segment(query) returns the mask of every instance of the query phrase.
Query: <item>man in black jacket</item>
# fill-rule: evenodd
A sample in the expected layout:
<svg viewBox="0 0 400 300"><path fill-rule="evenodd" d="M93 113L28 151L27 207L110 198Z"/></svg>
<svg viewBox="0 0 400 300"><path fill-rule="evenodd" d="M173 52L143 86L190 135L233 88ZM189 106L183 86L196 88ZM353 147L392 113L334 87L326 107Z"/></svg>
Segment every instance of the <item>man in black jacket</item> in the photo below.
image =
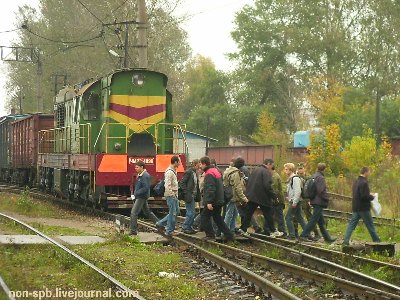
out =
<svg viewBox="0 0 400 300"><path fill-rule="evenodd" d="M270 160L266 159L261 166L257 167L251 174L247 182L245 194L249 201L247 205L244 217L240 229L240 233L246 235L248 227L250 226L251 218L258 206L262 211L265 219L264 226L264 232L267 236L271 234L271 230L275 233L275 229L273 221L273 199L277 198L272 186L272 175L266 166Z"/></svg>
<svg viewBox="0 0 400 300"><path fill-rule="evenodd" d="M315 180L316 189L317 193L314 199L310 199L310 203L313 207L313 213L309 221L300 236L300 239L307 240L311 232L317 223L322 235L326 243L333 243L337 238L331 238L325 226L325 221L323 215L323 209L328 207L329 199L327 192L327 188L324 176L324 172L326 168L325 163L318 163L317 168L317 172L312 176Z"/></svg>
<svg viewBox="0 0 400 300"><path fill-rule="evenodd" d="M360 218L362 219L368 230L371 237L374 242L380 242L380 239L376 232L370 210L371 208L371 201L375 198L370 192L368 183L367 179L370 174L370 169L367 167L363 167L360 172L358 179L354 182L352 190L352 211L353 211L351 220L349 222L345 234L344 238L343 245L349 245L350 238L352 233L355 229L357 225Z"/></svg>
<svg viewBox="0 0 400 300"><path fill-rule="evenodd" d="M222 177L221 173L214 167L210 166L211 162L209 157L205 156L200 159L200 165L204 172L204 179L203 198L204 208L201 214L201 226L204 230L206 234L206 238L209 239L215 238L215 233L212 227L211 222L211 217L212 217L220 232L222 232L227 240L232 240L235 238L225 223L221 215L221 210L224 204L224 193Z"/></svg>
<svg viewBox="0 0 400 300"><path fill-rule="evenodd" d="M180 196L180 200L185 200L186 212L185 220L182 225L182 229L184 233L189 234L193 234L197 232L192 228L194 220L195 214L195 202L198 202L200 200L199 181L197 172L200 166L200 162L197 158L191 162L191 167L187 169L183 176L182 180L179 182L179 186L184 195Z"/></svg>

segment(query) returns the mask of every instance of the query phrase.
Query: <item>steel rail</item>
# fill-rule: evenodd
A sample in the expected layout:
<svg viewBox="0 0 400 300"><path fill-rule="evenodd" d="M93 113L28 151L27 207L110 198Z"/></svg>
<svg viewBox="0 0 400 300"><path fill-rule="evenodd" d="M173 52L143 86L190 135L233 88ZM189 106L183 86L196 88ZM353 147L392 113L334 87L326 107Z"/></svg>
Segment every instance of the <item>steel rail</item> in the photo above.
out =
<svg viewBox="0 0 400 300"><path fill-rule="evenodd" d="M252 233L250 235L257 238L268 241L284 246L289 247L293 247L295 246L301 248L304 252L306 249L309 254L314 254L329 260L334 259L335 256L342 260L348 259L353 261L359 264L369 264L377 268L385 267L392 270L396 272L400 272L400 265L397 265L386 262L376 260L355 255L349 254L334 250L324 248L313 245L300 242L296 241L289 240L282 238L273 238L262 234Z"/></svg>
<svg viewBox="0 0 400 300"><path fill-rule="evenodd" d="M313 266L319 266L325 269L329 268L337 274L341 274L343 277L356 282L360 284L364 284L366 286L375 288L379 290L388 292L393 294L400 295L400 287L378 279L372 277L357 271L351 269L330 261L320 258L311 255L291 248L257 238L253 236L249 236L249 239L256 243L265 245L276 248L280 248L285 254L290 254L297 259L302 263Z"/></svg>
<svg viewBox="0 0 400 300"><path fill-rule="evenodd" d="M271 295L279 298L277 299L300 299L300 298L281 288L270 281L255 273L247 269L242 266L220 256L210 252L205 249L182 238L178 237L173 237L174 241L182 245L188 246L194 249L198 252L206 259L221 267L223 269L230 272L240 276L242 278L253 284L263 292L267 292ZM138 221L139 224L150 229L155 230L155 227L143 221Z"/></svg>
<svg viewBox="0 0 400 300"><path fill-rule="evenodd" d="M132 299L145 300L145 298L141 297L138 293L133 291L127 287L119 281L91 263L77 254L73 251L54 240L48 236L29 225L15 218L2 213L0 213L0 216L18 223L34 232L38 235L60 248L74 257L84 264L88 266L102 276L115 285L116 287L132 296Z"/></svg>
<svg viewBox="0 0 400 300"><path fill-rule="evenodd" d="M5 293L8 297L9 300L16 300L16 299L12 294L10 290L1 276L0 277L0 285Z"/></svg>
<svg viewBox="0 0 400 300"><path fill-rule="evenodd" d="M361 295L367 298L371 297L374 299L400 299L400 295L395 294L371 287L335 276L286 262L264 256L224 244L212 241L205 241L200 238L193 236L194 235L181 234L180 237L184 237L185 239L194 240L198 242L205 243L218 247L221 250L225 252L236 256L239 254L247 258L250 263L263 265L268 268L272 268L280 272L286 272L298 275L298 276L307 278L314 281L323 283L331 281L335 283L336 286L357 295ZM177 240L175 236L173 240Z"/></svg>

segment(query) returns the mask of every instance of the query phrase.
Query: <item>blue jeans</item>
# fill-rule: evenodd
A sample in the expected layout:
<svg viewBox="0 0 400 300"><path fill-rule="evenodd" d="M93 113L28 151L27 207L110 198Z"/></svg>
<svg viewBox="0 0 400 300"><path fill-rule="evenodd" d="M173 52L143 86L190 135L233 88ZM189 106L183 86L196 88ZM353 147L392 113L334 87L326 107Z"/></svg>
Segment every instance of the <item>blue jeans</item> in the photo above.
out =
<svg viewBox="0 0 400 300"><path fill-rule="evenodd" d="M306 226L306 224L303 218L302 213L301 207L301 203L299 203L293 208L291 203L289 201L288 208L285 218L288 231L288 235L291 237L295 237L295 230L293 222L293 217L297 219L298 223L300 224L303 229L303 231Z"/></svg>
<svg viewBox="0 0 400 300"><path fill-rule="evenodd" d="M230 231L233 233L235 232L236 224L236 219L238 215L238 212L237 207L235 202L230 201L226 206L226 214L224 220Z"/></svg>
<svg viewBox="0 0 400 300"><path fill-rule="evenodd" d="M131 211L130 224L130 233L137 233L137 223L138 217L141 211L143 212L146 217L147 218L151 219L152 222L155 223L159 220L158 219L150 209L148 205L147 199L141 199L139 198L135 200L135 201Z"/></svg>
<svg viewBox="0 0 400 300"><path fill-rule="evenodd" d="M167 204L169 208L169 213L162 219L157 222L157 225L166 227L166 234L169 235L175 230L176 218L179 212L179 202L177 198L173 196L170 196L166 197Z"/></svg>
<svg viewBox="0 0 400 300"><path fill-rule="evenodd" d="M195 216L195 202L193 196L192 199L190 202L186 202L185 204L186 208L186 214L184 223L182 225L182 229L185 230L191 230L192 228Z"/></svg>
<svg viewBox="0 0 400 300"><path fill-rule="evenodd" d="M322 235L325 241L329 241L332 239L331 238L325 226L325 221L323 215L323 207L318 205L313 205L313 213L309 221L303 230L302 234L299 236L306 238L310 235L311 232L314 228L317 223L319 227Z"/></svg>
<svg viewBox="0 0 400 300"><path fill-rule="evenodd" d="M343 244L349 244L350 238L353 232L357 226L360 219L362 219L368 230L371 237L374 242L379 242L381 241L376 232L372 216L370 211L360 211L358 212L353 212L345 233L344 238Z"/></svg>

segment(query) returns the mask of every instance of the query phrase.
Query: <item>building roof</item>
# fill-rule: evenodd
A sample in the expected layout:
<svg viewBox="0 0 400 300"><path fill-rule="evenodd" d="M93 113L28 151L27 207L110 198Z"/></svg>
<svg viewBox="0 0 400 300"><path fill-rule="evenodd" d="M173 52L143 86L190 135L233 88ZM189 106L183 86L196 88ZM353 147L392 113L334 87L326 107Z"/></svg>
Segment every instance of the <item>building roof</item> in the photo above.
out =
<svg viewBox="0 0 400 300"><path fill-rule="evenodd" d="M208 137L204 135L197 133L186 130L185 133L187 139L187 135L191 135L201 139L205 140L209 139L207 140L214 142L218 142L218 140L210 137ZM181 135L181 132L179 132L179 135Z"/></svg>

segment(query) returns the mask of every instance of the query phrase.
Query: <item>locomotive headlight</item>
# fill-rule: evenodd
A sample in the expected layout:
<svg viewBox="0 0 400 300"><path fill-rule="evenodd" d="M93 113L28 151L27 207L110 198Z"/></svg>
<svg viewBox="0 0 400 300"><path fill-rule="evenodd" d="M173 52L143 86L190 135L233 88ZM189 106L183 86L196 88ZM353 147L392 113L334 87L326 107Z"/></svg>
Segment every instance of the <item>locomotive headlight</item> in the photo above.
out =
<svg viewBox="0 0 400 300"><path fill-rule="evenodd" d="M121 150L121 144L119 143L115 143L114 145L114 149L117 151Z"/></svg>
<svg viewBox="0 0 400 300"><path fill-rule="evenodd" d="M144 85L144 81L145 77L143 74L134 74L132 78L132 82L133 84L138 86L140 87Z"/></svg>

